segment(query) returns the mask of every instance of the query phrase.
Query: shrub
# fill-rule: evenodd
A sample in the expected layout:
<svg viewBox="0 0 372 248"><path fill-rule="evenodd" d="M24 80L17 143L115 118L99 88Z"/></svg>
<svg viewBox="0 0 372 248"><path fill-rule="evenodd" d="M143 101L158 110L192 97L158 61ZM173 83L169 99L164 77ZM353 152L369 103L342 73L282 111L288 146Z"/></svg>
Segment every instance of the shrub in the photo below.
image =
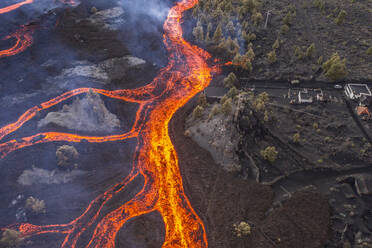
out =
<svg viewBox="0 0 372 248"><path fill-rule="evenodd" d="M300 141L300 134L298 133L296 133L294 134L292 139L294 143L299 143Z"/></svg>
<svg viewBox="0 0 372 248"><path fill-rule="evenodd" d="M372 46L368 48L366 52L368 56L369 55L372 55Z"/></svg>
<svg viewBox="0 0 372 248"><path fill-rule="evenodd" d="M322 67L324 71L325 76L331 80L334 81L341 79L346 77L347 75L346 59L341 60L340 56L336 53L334 53L331 57L330 59L323 63Z"/></svg>
<svg viewBox="0 0 372 248"><path fill-rule="evenodd" d="M202 117L204 110L204 108L203 107L198 105L198 107L197 105L193 111L192 115L194 120L199 118Z"/></svg>
<svg viewBox="0 0 372 248"><path fill-rule="evenodd" d="M286 13L288 14L283 18L283 23L286 25L290 26L292 22L292 16L290 12Z"/></svg>
<svg viewBox="0 0 372 248"><path fill-rule="evenodd" d="M201 94L199 95L197 103L198 105L203 107L204 108L208 107L206 106L208 105L206 96L204 92L201 92L203 93L199 93Z"/></svg>
<svg viewBox="0 0 372 248"><path fill-rule="evenodd" d="M296 46L295 49L295 55L297 59L303 59L305 55L304 53L299 46Z"/></svg>
<svg viewBox="0 0 372 248"><path fill-rule="evenodd" d="M275 162L278 156L278 153L275 147L273 146L269 146L265 149L263 151L262 149L260 153L263 158L264 159L270 162L271 163Z"/></svg>
<svg viewBox="0 0 372 248"><path fill-rule="evenodd" d="M279 48L280 44L280 43L279 39L276 39L276 40L272 46L272 49L275 50Z"/></svg>
<svg viewBox="0 0 372 248"><path fill-rule="evenodd" d="M312 58L310 57L314 57L316 52L315 45L315 43L313 43L307 48L306 52L306 56Z"/></svg>
<svg viewBox="0 0 372 248"><path fill-rule="evenodd" d="M234 35L235 31L235 28L233 22L230 20L227 25L226 28L230 35Z"/></svg>
<svg viewBox="0 0 372 248"><path fill-rule="evenodd" d="M262 23L263 18L262 14L260 12L256 12L252 14L251 19L255 26L257 26L261 21Z"/></svg>
<svg viewBox="0 0 372 248"><path fill-rule="evenodd" d="M227 96L230 98L233 98L239 94L239 90L235 87L234 86L227 92Z"/></svg>
<svg viewBox="0 0 372 248"><path fill-rule="evenodd" d="M202 25L201 25L199 21L198 24L193 30L192 33L195 39L199 42L203 41L204 39L204 33Z"/></svg>
<svg viewBox="0 0 372 248"><path fill-rule="evenodd" d="M213 36L213 41L215 44L219 44L221 41L223 37L222 28L220 23L217 27Z"/></svg>
<svg viewBox="0 0 372 248"><path fill-rule="evenodd" d="M242 68L247 71L252 72L253 68L251 61L254 57L255 55L252 48L249 48L246 54L242 56L239 54L236 55L233 60L233 64L236 65L240 66ZM225 84L226 87L230 87L228 86Z"/></svg>
<svg viewBox="0 0 372 248"><path fill-rule="evenodd" d="M231 88L232 87L238 82L238 80L236 76L232 71L224 80L224 83L225 87Z"/></svg>
<svg viewBox="0 0 372 248"><path fill-rule="evenodd" d="M229 98L226 93L220 100L220 103L221 105L225 103Z"/></svg>
<svg viewBox="0 0 372 248"><path fill-rule="evenodd" d="M345 10L341 10L338 15L336 19L335 18L335 23L339 25L343 24L345 20L345 18L347 14Z"/></svg>
<svg viewBox="0 0 372 248"><path fill-rule="evenodd" d="M246 236L250 234L251 234L251 226L246 222L240 222L239 224L235 224L233 225L234 229L234 232L236 236L240 238L241 237Z"/></svg>
<svg viewBox="0 0 372 248"><path fill-rule="evenodd" d="M255 34L253 33L246 34L246 33L244 30L242 33L242 36L247 43L251 43L249 42L256 40L256 38L257 38Z"/></svg>
<svg viewBox="0 0 372 248"><path fill-rule="evenodd" d="M323 1L321 0L315 0L314 2L314 6L318 8L319 10L323 11L325 7L325 5Z"/></svg>
<svg viewBox="0 0 372 248"><path fill-rule="evenodd" d="M281 26L280 32L283 34L284 34L288 33L289 29L289 26L285 24Z"/></svg>
<svg viewBox="0 0 372 248"><path fill-rule="evenodd" d="M313 123L313 128L317 130L319 128L319 124L316 122Z"/></svg>
<svg viewBox="0 0 372 248"><path fill-rule="evenodd" d="M320 56L317 61L317 64L320 65L323 63L323 56Z"/></svg>
<svg viewBox="0 0 372 248"><path fill-rule="evenodd" d="M232 110L232 100L233 99L229 98L222 104L221 108L222 114L223 112L226 116L227 115L231 114Z"/></svg>
<svg viewBox="0 0 372 248"><path fill-rule="evenodd" d="M253 105L256 111L260 111L264 110L269 99L269 97L267 93L266 92L262 92L264 93L259 94L256 98L253 103Z"/></svg>
<svg viewBox="0 0 372 248"><path fill-rule="evenodd" d="M22 237L20 232L14 230L8 229L4 229L0 240L0 244L1 248L3 246L7 248L14 247L18 247L22 244L24 240Z"/></svg>
<svg viewBox="0 0 372 248"><path fill-rule="evenodd" d="M253 60L255 58L255 54L252 47L249 47L249 48L245 54L245 55L249 60Z"/></svg>
<svg viewBox="0 0 372 248"><path fill-rule="evenodd" d="M44 200L40 200L31 196L26 201L26 206L25 204L26 209L30 210L31 211L36 214L46 213L46 209Z"/></svg>
<svg viewBox="0 0 372 248"><path fill-rule="evenodd" d="M212 108L211 112L209 116L210 119L212 117L219 114L220 113L220 109L218 105L216 103Z"/></svg>
<svg viewBox="0 0 372 248"><path fill-rule="evenodd" d="M267 54L267 59L269 64L272 64L276 62L277 60L277 58L275 50L272 51Z"/></svg>

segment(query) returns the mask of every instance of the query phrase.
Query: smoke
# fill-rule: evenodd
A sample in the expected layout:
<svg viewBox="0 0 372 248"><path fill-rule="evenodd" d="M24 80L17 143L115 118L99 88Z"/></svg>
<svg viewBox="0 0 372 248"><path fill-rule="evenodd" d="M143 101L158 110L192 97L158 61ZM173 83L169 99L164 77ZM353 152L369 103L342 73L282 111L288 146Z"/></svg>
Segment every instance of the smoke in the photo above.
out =
<svg viewBox="0 0 372 248"><path fill-rule="evenodd" d="M68 183L72 181L76 178L83 175L84 173L83 171L77 170L67 171L63 171L55 170L51 171L39 168L33 167L32 169L23 171L23 172L19 177L17 181L18 181L18 183L24 186L30 186L38 184L64 184Z"/></svg>
<svg viewBox="0 0 372 248"><path fill-rule="evenodd" d="M122 28L121 37L123 41L133 55L144 59L151 63L163 66L167 63L167 53L164 47L162 38L163 30L163 24L166 18L172 3L171 1L163 0L154 0L150 1L142 0L120 0L119 3L123 8L126 14L125 19L126 23Z"/></svg>

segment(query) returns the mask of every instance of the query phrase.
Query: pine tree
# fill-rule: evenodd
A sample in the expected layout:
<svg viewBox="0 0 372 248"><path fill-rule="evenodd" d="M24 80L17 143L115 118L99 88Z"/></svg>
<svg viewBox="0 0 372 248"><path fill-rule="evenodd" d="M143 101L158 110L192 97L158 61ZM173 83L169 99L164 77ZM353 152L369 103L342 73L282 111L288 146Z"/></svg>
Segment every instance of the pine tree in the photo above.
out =
<svg viewBox="0 0 372 248"><path fill-rule="evenodd" d="M226 28L229 33L229 34L233 36L235 32L235 28L233 22L231 21L229 21L226 27Z"/></svg>
<svg viewBox="0 0 372 248"><path fill-rule="evenodd" d="M273 49L275 50L279 48L280 44L280 43L279 39L276 39L276 40L272 46Z"/></svg>
<svg viewBox="0 0 372 248"><path fill-rule="evenodd" d="M204 40L204 34L203 27L199 22L198 24L193 30L193 32L192 32L196 40L200 42Z"/></svg>
<svg viewBox="0 0 372 248"><path fill-rule="evenodd" d="M223 37L222 28L220 23L217 27L213 36L213 41L215 44L219 44L222 41Z"/></svg>
<svg viewBox="0 0 372 248"><path fill-rule="evenodd" d="M316 56L315 55L316 50L315 49L315 43L313 43L307 48L306 52L306 56L311 58L312 57Z"/></svg>

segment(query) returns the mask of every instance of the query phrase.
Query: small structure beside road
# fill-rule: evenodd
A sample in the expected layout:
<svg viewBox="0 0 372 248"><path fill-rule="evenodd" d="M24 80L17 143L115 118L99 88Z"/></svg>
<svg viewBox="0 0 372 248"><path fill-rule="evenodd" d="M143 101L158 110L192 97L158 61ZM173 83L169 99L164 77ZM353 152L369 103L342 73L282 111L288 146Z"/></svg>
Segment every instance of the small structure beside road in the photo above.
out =
<svg viewBox="0 0 372 248"><path fill-rule="evenodd" d="M357 114L361 119L366 120L366 121L371 119L371 114L368 108L369 107L363 106L357 106L356 110Z"/></svg>
<svg viewBox="0 0 372 248"><path fill-rule="evenodd" d="M312 103L313 101L313 95L306 89L299 91L298 96L298 102L302 104L303 103Z"/></svg>
<svg viewBox="0 0 372 248"><path fill-rule="evenodd" d="M345 87L345 92L346 96L350 99L357 100L355 99L362 100L366 98L372 96L372 94L369 88L366 84L346 84Z"/></svg>

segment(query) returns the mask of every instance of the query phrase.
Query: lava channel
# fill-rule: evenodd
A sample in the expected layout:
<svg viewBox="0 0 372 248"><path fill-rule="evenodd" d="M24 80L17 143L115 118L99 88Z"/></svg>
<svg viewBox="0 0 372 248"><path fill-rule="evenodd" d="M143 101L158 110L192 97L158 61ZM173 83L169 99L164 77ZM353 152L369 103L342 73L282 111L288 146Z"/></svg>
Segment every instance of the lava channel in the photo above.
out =
<svg viewBox="0 0 372 248"><path fill-rule="evenodd" d="M137 145L133 161L131 173L119 183L108 189L92 201L81 215L69 223L65 224L45 225L35 225L28 223L19 223L6 227L20 232L26 238L47 233L57 233L65 235L61 248L75 248L80 238L88 229L92 231L85 248L114 248L116 235L126 222L135 217L157 211L162 216L165 227L165 240L162 247L203 248L208 247L208 243L204 224L192 207L184 191L182 178L179 169L177 153L170 139L168 131L168 125L175 112L179 109L198 93L207 87L211 80L215 67L210 67L207 62L210 58L209 54L203 50L186 42L183 38L183 31L181 25L182 13L198 4L198 0L182 0L172 7L164 24L164 43L169 55L169 64L161 70L151 83L143 87L131 90L108 91L100 89L83 88L74 90L27 110L18 120L0 129L0 140L14 132L38 113L45 110L74 96L92 91L116 99L138 103L138 108L133 127L128 133L99 137L88 137L65 133L41 133L30 136L4 142L0 144L0 157L4 157L11 152L25 147L48 142L58 141L79 142L83 140L90 142L103 142L116 140L137 139ZM108 213L103 213L102 209L110 199L120 192L133 180L140 175L144 178L143 188L129 201Z"/></svg>
<svg viewBox="0 0 372 248"><path fill-rule="evenodd" d="M19 8L24 5L30 4L34 2L34 0L26 0L21 2L2 8L0 8L0 14L4 14L15 10Z"/></svg>

